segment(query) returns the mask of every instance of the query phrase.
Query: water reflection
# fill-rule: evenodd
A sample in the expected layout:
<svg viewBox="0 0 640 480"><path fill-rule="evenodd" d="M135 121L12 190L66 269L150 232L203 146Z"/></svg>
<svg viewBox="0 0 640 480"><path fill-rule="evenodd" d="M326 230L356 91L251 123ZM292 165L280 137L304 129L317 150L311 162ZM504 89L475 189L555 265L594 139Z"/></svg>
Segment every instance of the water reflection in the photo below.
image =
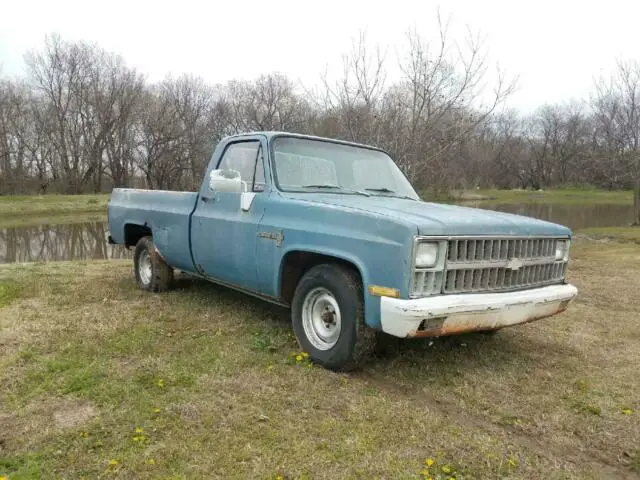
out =
<svg viewBox="0 0 640 480"><path fill-rule="evenodd" d="M633 222L633 209L632 205L598 204L586 206L576 205L541 204L525 204L475 205L467 203L465 205L528 216L561 224L574 230L593 227L604 227L627 226Z"/></svg>
<svg viewBox="0 0 640 480"><path fill-rule="evenodd" d="M107 225L105 220L71 224L56 224L20 227L0 228L0 263L32 262L40 261L131 258L131 252L120 246L109 245L106 240ZM471 206L529 216L562 224L575 230L588 227L627 226L633 221L633 206L605 204L585 206L574 205L508 204L489 206L485 204Z"/></svg>
<svg viewBox="0 0 640 480"><path fill-rule="evenodd" d="M12 227L0 229L0 263L11 263L64 260L106 259L129 258L132 254L121 246L109 245L106 240L107 223L101 221L70 224L58 224L18 227Z"/></svg>

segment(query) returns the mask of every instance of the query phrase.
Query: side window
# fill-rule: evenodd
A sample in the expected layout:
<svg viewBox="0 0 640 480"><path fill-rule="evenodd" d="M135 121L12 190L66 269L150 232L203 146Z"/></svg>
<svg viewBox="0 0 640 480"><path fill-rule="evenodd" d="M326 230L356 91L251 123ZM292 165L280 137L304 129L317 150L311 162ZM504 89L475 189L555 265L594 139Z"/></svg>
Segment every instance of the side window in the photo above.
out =
<svg viewBox="0 0 640 480"><path fill-rule="evenodd" d="M262 149L259 141L248 141L234 143L228 146L223 155L218 167L220 169L231 169L236 170L240 173L242 181L246 182L249 191L264 191L265 182L264 177L264 166L262 160Z"/></svg>

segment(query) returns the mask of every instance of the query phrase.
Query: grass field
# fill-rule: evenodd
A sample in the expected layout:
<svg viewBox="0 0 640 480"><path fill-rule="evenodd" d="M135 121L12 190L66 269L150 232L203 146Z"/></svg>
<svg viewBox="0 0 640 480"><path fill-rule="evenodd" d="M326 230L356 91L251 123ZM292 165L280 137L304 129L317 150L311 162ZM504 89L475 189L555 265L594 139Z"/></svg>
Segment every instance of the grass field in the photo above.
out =
<svg viewBox="0 0 640 480"><path fill-rule="evenodd" d="M337 374L310 365L297 349L286 311L214 285L181 278L172 292L152 295L136 289L128 261L0 266L0 474L11 478L197 478L316 479L359 478L506 478L531 479L638 478L640 474L640 339L638 319L640 308L640 250L636 244L605 237L575 240L569 278L580 290L580 296L568 311L556 317L504 330L493 336L478 334L423 341L393 341L360 372Z"/></svg>
<svg viewBox="0 0 640 480"><path fill-rule="evenodd" d="M494 204L519 203L538 203L566 205L621 204L633 206L633 191L608 191L599 189L577 188L560 188L541 191L525 190L508 190L486 189L467 191L452 191L450 200L456 202L460 201L483 202Z"/></svg>
<svg viewBox="0 0 640 480"><path fill-rule="evenodd" d="M579 230L575 233L577 238L585 238L597 241L604 241L627 242L640 244L640 227L593 227ZM635 266L640 270L640 265Z"/></svg>
<svg viewBox="0 0 640 480"><path fill-rule="evenodd" d="M496 190L452 191L450 201L478 201L492 203L541 203L578 204L611 203L632 205L633 195L631 191L610 191L595 189L567 188L546 190L542 192L519 190ZM22 217L26 215L42 218L53 216L75 214L91 214L95 213L106 214L106 207L110 194L90 195L0 196L0 219Z"/></svg>
<svg viewBox="0 0 640 480"><path fill-rule="evenodd" d="M0 228L17 228L44 225L52 225L71 224L89 222L103 222L107 220L106 209L105 212L83 213L71 214L47 215L43 216L37 215L12 216L4 217L0 217Z"/></svg>
<svg viewBox="0 0 640 480"><path fill-rule="evenodd" d="M51 217L100 213L106 216L106 208L110 194L97 194L95 195L69 195L15 196L0 196L0 222L8 223L12 221L24 220L26 216L34 217L40 219L46 219Z"/></svg>

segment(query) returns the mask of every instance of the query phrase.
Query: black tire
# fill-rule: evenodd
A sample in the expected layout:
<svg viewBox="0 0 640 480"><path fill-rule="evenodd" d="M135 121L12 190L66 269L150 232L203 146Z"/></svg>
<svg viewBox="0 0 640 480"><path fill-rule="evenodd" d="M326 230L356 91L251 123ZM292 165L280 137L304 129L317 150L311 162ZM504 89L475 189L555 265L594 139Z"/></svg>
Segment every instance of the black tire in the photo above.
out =
<svg viewBox="0 0 640 480"><path fill-rule="evenodd" d="M151 236L145 236L139 240L136 246L134 254L134 272L136 281L141 289L152 292L162 292L170 289L173 278L173 270L162 258L158 253L155 247ZM141 274L141 258L144 265L147 257L149 259L150 267L150 275Z"/></svg>
<svg viewBox="0 0 640 480"><path fill-rule="evenodd" d="M307 353L312 361L332 371L350 371L361 366L368 357L372 354L375 347L375 332L364 324L364 311L362 285L358 275L353 270L337 264L322 264L311 268L302 276L295 290L291 311L293 329L300 346ZM335 344L327 349L316 348L306 332L303 323L303 307L306 297L317 288L324 288L332 295L339 308L341 321L340 332Z"/></svg>

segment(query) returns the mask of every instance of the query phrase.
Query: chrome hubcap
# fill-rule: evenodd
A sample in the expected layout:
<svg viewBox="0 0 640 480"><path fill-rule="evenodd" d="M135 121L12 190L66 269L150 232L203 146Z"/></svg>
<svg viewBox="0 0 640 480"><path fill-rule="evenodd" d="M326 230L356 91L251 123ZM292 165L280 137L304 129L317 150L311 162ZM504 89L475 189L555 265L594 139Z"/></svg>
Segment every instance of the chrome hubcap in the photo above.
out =
<svg viewBox="0 0 640 480"><path fill-rule="evenodd" d="M341 329L341 316L338 304L334 296L328 290L323 287L317 287L309 292L305 298L302 307L302 322L305 334L314 347L320 350L327 350L333 347L336 343L339 337Z"/></svg>
<svg viewBox="0 0 640 480"><path fill-rule="evenodd" d="M149 253L145 249L140 255L138 261L138 271L141 282L146 285L150 283L152 275L152 270L151 261Z"/></svg>

